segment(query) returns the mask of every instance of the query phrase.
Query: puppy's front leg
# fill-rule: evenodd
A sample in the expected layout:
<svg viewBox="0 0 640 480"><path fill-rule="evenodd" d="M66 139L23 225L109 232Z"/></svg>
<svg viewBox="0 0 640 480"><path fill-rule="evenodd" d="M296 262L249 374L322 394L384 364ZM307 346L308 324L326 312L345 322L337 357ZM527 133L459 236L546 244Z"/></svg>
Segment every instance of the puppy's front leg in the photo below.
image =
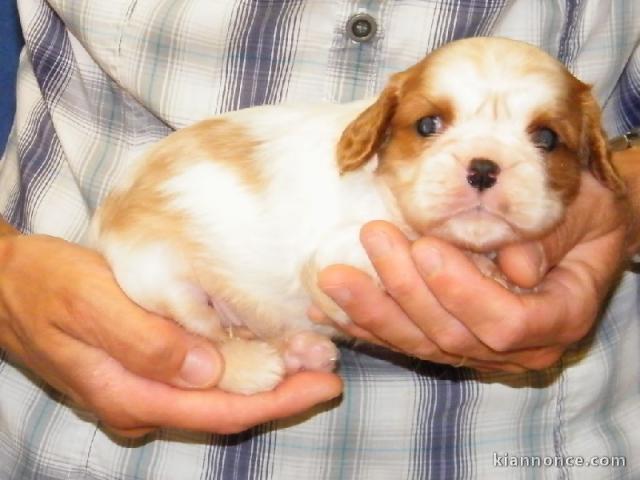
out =
<svg viewBox="0 0 640 480"><path fill-rule="evenodd" d="M351 225L335 231L321 242L320 246L309 259L303 268L302 281L313 302L317 306L329 317L339 324L344 325L348 324L350 320L347 314L327 295L318 287L318 277L320 272L331 265L339 264L352 266L370 275L377 283L381 285L379 278L360 241L360 225Z"/></svg>

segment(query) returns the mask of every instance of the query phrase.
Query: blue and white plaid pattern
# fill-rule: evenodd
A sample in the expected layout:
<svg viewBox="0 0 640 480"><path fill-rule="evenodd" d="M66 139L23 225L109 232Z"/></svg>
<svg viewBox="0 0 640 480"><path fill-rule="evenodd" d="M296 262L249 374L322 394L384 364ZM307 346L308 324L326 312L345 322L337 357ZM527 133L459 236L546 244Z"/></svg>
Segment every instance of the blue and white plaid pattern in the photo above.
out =
<svg viewBox="0 0 640 480"><path fill-rule="evenodd" d="M179 0L18 0L26 42L20 66L17 115L9 146L0 164L0 213L24 232L46 233L81 241L91 214L116 177L143 148L177 128L216 113L259 104L292 101L345 101L377 93L391 73L403 69L437 46L457 38L476 35L501 35L528 41L557 56L582 79L591 83L605 110L606 127L612 135L640 124L640 5L637 0L598 0L536 1L525 0ZM628 275L619 285L594 334L564 358L560 367L523 375L481 375L374 350L343 351L341 372L346 382L345 398L315 415L261 426L247 433L228 437L165 430L144 441L114 441L87 414L69 409L63 399L0 355L0 480L53 479L355 479L640 478L640 329L637 278ZM625 457L625 467L574 467L558 465L536 468L504 467L506 453L513 456L562 457ZM356 44L347 37L344 26L351 14L365 11L378 20L378 32L371 42Z"/></svg>

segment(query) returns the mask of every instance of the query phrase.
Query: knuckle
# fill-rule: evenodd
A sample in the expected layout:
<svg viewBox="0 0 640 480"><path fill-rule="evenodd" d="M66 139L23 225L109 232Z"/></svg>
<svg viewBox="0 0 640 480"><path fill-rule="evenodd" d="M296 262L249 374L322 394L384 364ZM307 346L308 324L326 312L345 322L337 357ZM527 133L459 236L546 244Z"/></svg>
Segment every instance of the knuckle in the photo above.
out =
<svg viewBox="0 0 640 480"><path fill-rule="evenodd" d="M463 333L453 329L449 329L444 331L437 336L435 340L436 344L445 352L450 354L459 355L470 350L466 337Z"/></svg>
<svg viewBox="0 0 640 480"><path fill-rule="evenodd" d="M431 342L424 338L404 338L400 343L401 351L417 358L425 360L435 358L441 351Z"/></svg>
<svg viewBox="0 0 640 480"><path fill-rule="evenodd" d="M461 304L467 304L469 296L472 291L469 287L469 285L455 279L442 275L441 282L441 288L442 292L446 292L446 297L452 300L449 301Z"/></svg>
<svg viewBox="0 0 640 480"><path fill-rule="evenodd" d="M60 297L65 311L68 318L77 321L88 322L93 320L95 316L95 311L90 300L86 299L83 295L75 294L68 292L64 292Z"/></svg>
<svg viewBox="0 0 640 480"><path fill-rule="evenodd" d="M409 352L412 355L419 359L439 363L446 363L445 360L446 355L436 346L429 342L422 342L414 346Z"/></svg>
<svg viewBox="0 0 640 480"><path fill-rule="evenodd" d="M378 310L373 308L368 308L353 318L352 319L358 326L366 330L376 330L383 325L384 322L390 320Z"/></svg>
<svg viewBox="0 0 640 480"><path fill-rule="evenodd" d="M507 353L516 349L520 346L526 337L527 331L523 322L516 320L510 320L509 323L500 328L491 331L491 335L484 339L484 343L493 350L500 353Z"/></svg>
<svg viewBox="0 0 640 480"><path fill-rule="evenodd" d="M89 411L94 413L102 423L115 430L127 430L139 428L143 426L141 421L136 417L136 406L131 403L127 403L127 399L122 397L120 392L116 389L114 390L106 381L102 386L97 383L88 388L86 388L82 395L83 403Z"/></svg>
<svg viewBox="0 0 640 480"><path fill-rule="evenodd" d="M416 289L416 283L405 277L397 277L399 278L386 279L384 283L386 289L389 294L393 297L400 300L411 296L415 293Z"/></svg>
<svg viewBox="0 0 640 480"><path fill-rule="evenodd" d="M563 332L559 336L559 341L567 345L575 343L581 340L588 335L592 328L597 315L595 311L591 312L586 312L577 316L573 322L566 322L566 327Z"/></svg>
<svg viewBox="0 0 640 480"><path fill-rule="evenodd" d="M176 345L177 344L164 336L164 335L154 334L148 336L141 341L140 346L140 352L149 366L166 368L173 366L178 366L181 362L185 352Z"/></svg>
<svg viewBox="0 0 640 480"><path fill-rule="evenodd" d="M141 427L135 420L127 414L121 411L116 411L112 408L100 406L96 406L92 409L102 423L115 430L129 430Z"/></svg>

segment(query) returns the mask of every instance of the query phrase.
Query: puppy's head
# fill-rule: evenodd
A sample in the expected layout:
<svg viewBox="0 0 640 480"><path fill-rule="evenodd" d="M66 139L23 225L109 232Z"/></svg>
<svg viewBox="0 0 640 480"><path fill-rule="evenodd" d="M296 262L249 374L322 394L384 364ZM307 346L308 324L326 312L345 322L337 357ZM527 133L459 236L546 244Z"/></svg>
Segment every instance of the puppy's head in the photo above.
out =
<svg viewBox="0 0 640 480"><path fill-rule="evenodd" d="M622 183L612 168L607 143L600 124L600 111L587 85L574 78L562 64L537 48L520 42L496 38L472 38L451 43L435 51L418 64L394 76L376 101L346 128L338 145L338 162L342 173L360 168L377 153L377 174L391 190L407 223L418 233L438 235L459 245L478 251L490 250L509 242L541 236L561 220L567 206L578 193L581 172L587 169L609 188L621 193Z"/></svg>

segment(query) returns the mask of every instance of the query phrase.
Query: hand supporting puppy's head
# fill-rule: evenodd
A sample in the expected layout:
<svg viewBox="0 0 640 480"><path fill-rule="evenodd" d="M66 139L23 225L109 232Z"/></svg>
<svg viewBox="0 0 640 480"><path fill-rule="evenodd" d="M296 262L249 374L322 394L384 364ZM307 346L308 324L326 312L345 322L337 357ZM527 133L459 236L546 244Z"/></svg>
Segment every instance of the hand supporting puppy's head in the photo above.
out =
<svg viewBox="0 0 640 480"><path fill-rule="evenodd" d="M346 128L338 145L338 164L342 173L358 169L377 155L378 164L376 173L390 189L406 222L418 233L437 235L471 250L488 251L513 241L539 237L561 221L567 207L579 191L581 170L587 169L611 190L622 193L623 184L611 166L607 142L600 123L600 110L588 86L577 79L559 62L537 48L517 41L495 38L474 38L454 42L435 51L418 64L394 76L376 101Z"/></svg>

